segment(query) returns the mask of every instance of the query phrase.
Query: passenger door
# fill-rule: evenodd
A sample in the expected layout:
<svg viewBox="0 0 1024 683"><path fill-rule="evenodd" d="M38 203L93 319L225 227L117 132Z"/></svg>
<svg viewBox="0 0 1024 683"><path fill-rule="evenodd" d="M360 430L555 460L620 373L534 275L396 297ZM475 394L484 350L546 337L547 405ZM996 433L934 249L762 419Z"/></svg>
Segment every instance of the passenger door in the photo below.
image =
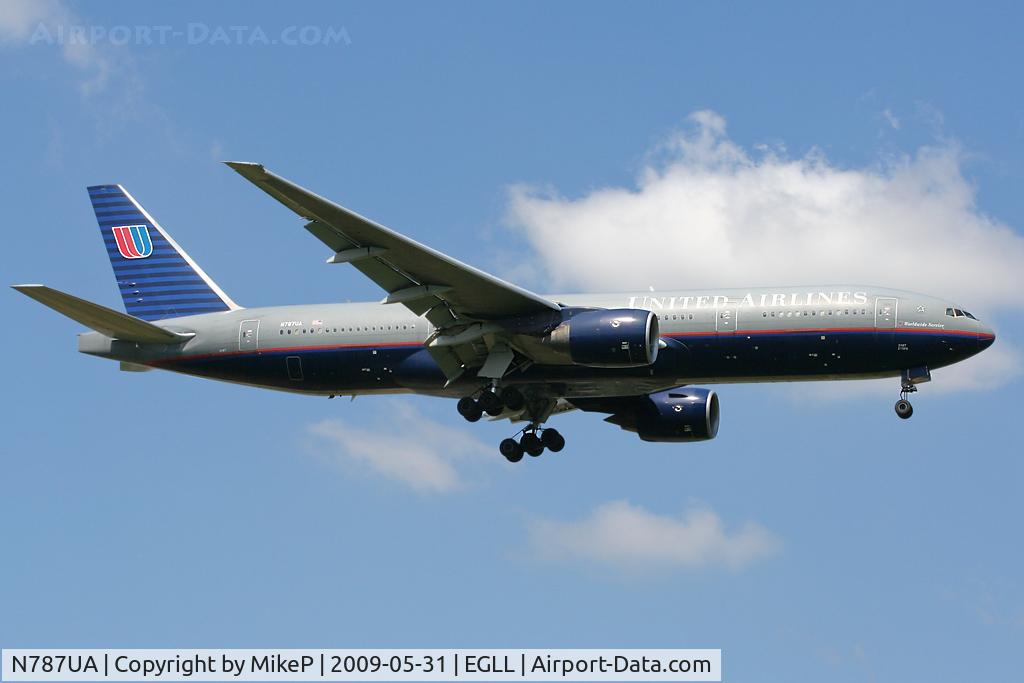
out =
<svg viewBox="0 0 1024 683"><path fill-rule="evenodd" d="M738 308L731 306L727 308L718 309L716 312L716 331L719 335L728 334L734 334L737 329Z"/></svg>
<svg viewBox="0 0 1024 683"><path fill-rule="evenodd" d="M875 315L876 338L880 347L883 351L888 352L895 348L895 330L897 319L898 300L894 298L884 298L876 298Z"/></svg>
<svg viewBox="0 0 1024 683"><path fill-rule="evenodd" d="M239 330L238 347L239 351L258 351L258 335L260 320L245 320L240 323Z"/></svg>
<svg viewBox="0 0 1024 683"><path fill-rule="evenodd" d="M876 298L875 315L875 326L877 330L894 330L896 326L896 322L898 302L897 298L886 298L881 297Z"/></svg>

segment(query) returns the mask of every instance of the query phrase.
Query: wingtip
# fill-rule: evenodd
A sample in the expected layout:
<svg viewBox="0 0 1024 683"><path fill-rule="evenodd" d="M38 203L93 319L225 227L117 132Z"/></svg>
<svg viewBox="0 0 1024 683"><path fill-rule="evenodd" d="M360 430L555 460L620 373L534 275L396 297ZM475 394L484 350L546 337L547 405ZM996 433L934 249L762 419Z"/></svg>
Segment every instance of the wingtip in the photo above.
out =
<svg viewBox="0 0 1024 683"><path fill-rule="evenodd" d="M255 162L243 161L236 161L226 160L221 163L223 163L241 174L245 175L260 174L266 170L263 165Z"/></svg>
<svg viewBox="0 0 1024 683"><path fill-rule="evenodd" d="M31 283L33 284L18 284L10 285L11 288L18 291L22 291L32 289L36 289L45 287L45 285Z"/></svg>

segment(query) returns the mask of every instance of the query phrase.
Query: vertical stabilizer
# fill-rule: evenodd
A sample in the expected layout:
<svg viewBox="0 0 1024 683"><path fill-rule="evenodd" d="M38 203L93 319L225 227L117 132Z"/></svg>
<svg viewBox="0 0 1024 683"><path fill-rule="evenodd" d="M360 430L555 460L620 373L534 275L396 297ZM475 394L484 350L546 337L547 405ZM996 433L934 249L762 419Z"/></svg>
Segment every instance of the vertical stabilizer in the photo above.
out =
<svg viewBox="0 0 1024 683"><path fill-rule="evenodd" d="M131 315L144 320L156 320L198 314L240 309L178 245L121 185L89 186L88 191L126 310Z"/></svg>

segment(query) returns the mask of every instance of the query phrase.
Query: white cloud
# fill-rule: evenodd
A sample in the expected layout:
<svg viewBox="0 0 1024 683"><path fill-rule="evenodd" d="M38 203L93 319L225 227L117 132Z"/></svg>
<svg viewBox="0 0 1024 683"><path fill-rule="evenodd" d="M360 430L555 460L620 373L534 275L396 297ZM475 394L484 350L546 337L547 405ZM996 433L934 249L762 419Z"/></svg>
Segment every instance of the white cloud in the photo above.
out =
<svg viewBox="0 0 1024 683"><path fill-rule="evenodd" d="M901 126L900 118L893 114L891 110L887 108L882 111L882 116L892 129L899 130Z"/></svg>
<svg viewBox="0 0 1024 683"><path fill-rule="evenodd" d="M747 522L730 532L726 530L720 518L710 509L693 509L679 517L658 515L620 499L599 506L585 519L570 522L543 520L533 522L530 529L530 540L537 555L544 559L581 561L606 565L622 570L633 571L719 567L738 569L776 552L781 544L774 535L759 524Z"/></svg>
<svg viewBox="0 0 1024 683"><path fill-rule="evenodd" d="M0 5L0 44L40 47L51 46L60 50L63 59L87 76L79 84L84 95L92 94L104 89L114 69L114 61L83 35L72 37L70 31L83 25L80 19L65 5L57 0L4 0Z"/></svg>
<svg viewBox="0 0 1024 683"><path fill-rule="evenodd" d="M384 404L375 425L356 424L340 419L327 419L309 426L309 433L326 441L331 448L326 453L327 460L342 466L355 465L400 482L420 492L445 493L462 488L466 483L455 466L455 462L467 456L483 455L497 461L496 451L469 435L465 430L455 429L429 419L405 402L393 401ZM320 455L326 455L319 446L314 452Z"/></svg>
<svg viewBox="0 0 1024 683"><path fill-rule="evenodd" d="M951 298L978 314L1022 305L1024 238L1005 225L977 210L974 187L963 175L961 150L952 142L918 149L915 154L883 160L871 167L845 169L828 161L819 150L791 159L779 148L750 152L728 138L724 118L707 110L690 115L687 129L671 136L651 154L634 187L607 187L572 199L523 185L510 189L509 218L537 252L529 258L540 266L557 289L597 290L775 285L842 283L849 282L909 289Z"/></svg>

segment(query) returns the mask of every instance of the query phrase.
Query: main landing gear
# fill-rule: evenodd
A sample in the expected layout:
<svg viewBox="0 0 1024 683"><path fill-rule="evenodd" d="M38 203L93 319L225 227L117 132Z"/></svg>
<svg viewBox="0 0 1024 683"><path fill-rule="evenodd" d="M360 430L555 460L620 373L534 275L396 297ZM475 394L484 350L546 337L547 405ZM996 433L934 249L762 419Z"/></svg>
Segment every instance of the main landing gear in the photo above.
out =
<svg viewBox="0 0 1024 683"><path fill-rule="evenodd" d="M509 462L519 462L526 453L533 457L541 455L545 449L555 453L561 451L565 445L565 438L555 429L541 427L541 423L550 412L539 413L531 409L530 414L531 424L520 432L519 438L506 438L500 442L499 451ZM468 421L475 422L481 419L484 413L496 418L507 410L517 414L527 407L527 399L520 390L512 386L499 389L487 387L473 395L464 397L458 401L457 410Z"/></svg>
<svg viewBox="0 0 1024 683"><path fill-rule="evenodd" d="M540 456L545 449L555 452L561 451L565 445L565 440L559 432L552 428L542 428L537 425L532 425L523 430L522 435L518 441L514 438L506 438L499 445L499 452L510 462L519 462L525 453L533 457Z"/></svg>
<svg viewBox="0 0 1024 683"><path fill-rule="evenodd" d="M458 412L467 420L471 422L476 422L486 413L491 416L499 416L506 408L512 411L522 410L525 405L525 399L522 393L514 387L505 387L499 392L487 387L474 396L467 396L460 399L457 405Z"/></svg>

